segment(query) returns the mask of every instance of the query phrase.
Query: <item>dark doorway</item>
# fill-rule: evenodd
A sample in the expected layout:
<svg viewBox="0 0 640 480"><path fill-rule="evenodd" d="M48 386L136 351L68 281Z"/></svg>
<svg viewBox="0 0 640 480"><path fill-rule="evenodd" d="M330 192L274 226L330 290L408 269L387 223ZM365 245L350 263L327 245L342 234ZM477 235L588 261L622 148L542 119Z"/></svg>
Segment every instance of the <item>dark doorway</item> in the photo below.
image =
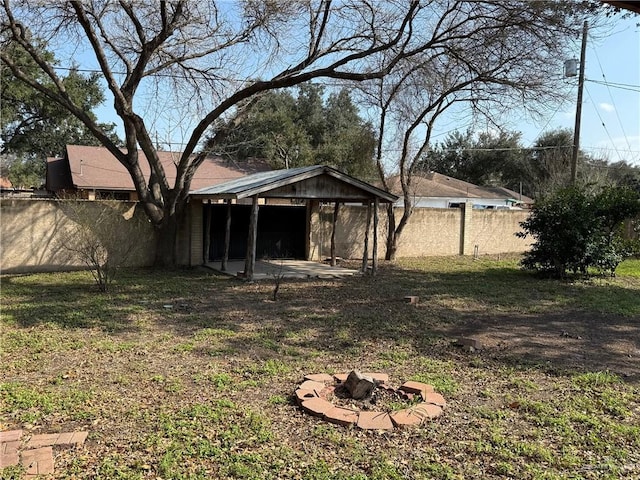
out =
<svg viewBox="0 0 640 480"><path fill-rule="evenodd" d="M290 206L262 205L259 207L256 258L272 258L305 259L306 211L306 206ZM231 205L231 227L229 259L245 259L246 252L251 205ZM210 220L210 237L208 261L216 261L222 259L224 248L224 240L227 205L204 205L203 214L203 224L206 225L208 216Z"/></svg>

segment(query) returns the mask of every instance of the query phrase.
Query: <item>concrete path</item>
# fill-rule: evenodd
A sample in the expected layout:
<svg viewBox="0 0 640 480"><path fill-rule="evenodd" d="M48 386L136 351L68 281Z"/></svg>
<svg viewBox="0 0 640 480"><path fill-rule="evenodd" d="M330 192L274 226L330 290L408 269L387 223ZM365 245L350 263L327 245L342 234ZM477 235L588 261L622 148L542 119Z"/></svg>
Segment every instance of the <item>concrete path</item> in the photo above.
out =
<svg viewBox="0 0 640 480"><path fill-rule="evenodd" d="M355 275L360 273L358 270L348 269L340 267L332 267L329 265L317 262L298 260L262 260L256 262L254 269L254 280L271 279L275 277L290 278L341 278ZM227 264L227 272L222 272L234 276L240 276L244 270L244 261L229 261ZM212 262L205 265L213 270L220 271L221 266L220 262Z"/></svg>

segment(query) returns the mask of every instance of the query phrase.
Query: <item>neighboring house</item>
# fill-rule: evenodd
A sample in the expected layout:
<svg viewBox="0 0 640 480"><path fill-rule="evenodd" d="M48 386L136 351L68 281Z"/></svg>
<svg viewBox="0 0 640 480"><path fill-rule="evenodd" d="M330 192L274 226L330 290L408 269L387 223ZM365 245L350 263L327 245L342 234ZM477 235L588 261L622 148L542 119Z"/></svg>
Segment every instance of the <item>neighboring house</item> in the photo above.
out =
<svg viewBox="0 0 640 480"><path fill-rule="evenodd" d="M502 187L483 187L434 172L421 175L414 174L411 179L410 190L414 207L423 208L456 208L468 202L472 203L474 209L523 209L533 204L534 200L531 198ZM404 207L399 176L394 176L388 181L391 192L401 197L395 205L399 207Z"/></svg>
<svg viewBox="0 0 640 480"><path fill-rule="evenodd" d="M8 190L13 188L13 186L11 182L8 178L2 177L0 177L0 189L4 190Z"/></svg>
<svg viewBox="0 0 640 480"><path fill-rule="evenodd" d="M47 158L46 189L61 198L70 196L88 199L113 199L131 201L138 201L134 185L130 175L122 164L105 147L68 145L64 158ZM271 170L265 161L252 160L240 163L225 160L219 157L207 157L196 172L191 184L191 189L197 189L211 186L254 173ZM181 153L159 151L158 154L166 173L170 185L174 183L176 171L175 163ZM141 159L140 164L145 177L149 178L150 170L147 162ZM139 151L140 158L144 159L144 153Z"/></svg>

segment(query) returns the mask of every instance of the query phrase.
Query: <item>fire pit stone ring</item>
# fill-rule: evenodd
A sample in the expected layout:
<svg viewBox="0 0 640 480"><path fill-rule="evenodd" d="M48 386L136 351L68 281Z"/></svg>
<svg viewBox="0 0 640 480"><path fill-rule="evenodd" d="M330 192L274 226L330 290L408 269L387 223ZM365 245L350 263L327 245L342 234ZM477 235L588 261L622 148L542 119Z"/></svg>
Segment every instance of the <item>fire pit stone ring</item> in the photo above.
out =
<svg viewBox="0 0 640 480"><path fill-rule="evenodd" d="M350 372L331 375L323 373L305 375L304 380L295 391L296 400L303 411L331 423L346 426L354 426L367 430L389 430L420 425L441 415L446 404L444 397L435 391L431 385L415 381L407 381L397 388L389 386L389 377L386 373L372 372L360 373L357 369ZM401 402L405 402L409 405L405 408L386 411L376 409L376 398L384 395L391 396L396 406Z"/></svg>

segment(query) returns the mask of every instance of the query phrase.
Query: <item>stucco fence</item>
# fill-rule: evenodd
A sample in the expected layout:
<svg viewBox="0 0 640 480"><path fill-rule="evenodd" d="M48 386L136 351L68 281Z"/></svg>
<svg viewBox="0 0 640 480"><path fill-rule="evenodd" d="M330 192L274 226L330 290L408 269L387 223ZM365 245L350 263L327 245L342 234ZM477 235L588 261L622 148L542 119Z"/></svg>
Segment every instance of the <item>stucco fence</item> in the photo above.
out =
<svg viewBox="0 0 640 480"><path fill-rule="evenodd" d="M480 210L471 208L471 204L467 204L464 208L415 208L401 236L396 257L475 255L522 253L530 248L532 241L530 237L523 239L516 236L516 232L523 231L519 224L528 217L529 212L522 210ZM362 258L364 247L364 240L367 211L366 207L349 205L340 208L336 230L336 255L343 258ZM321 208L317 217L312 216L311 237L311 257L315 259L329 258L332 227L333 207L329 206ZM378 234L378 258L384 258L387 229L387 216L385 208L380 208ZM403 213L403 208L395 208L396 220L398 223ZM369 255L372 256L372 243L373 229L369 235Z"/></svg>
<svg viewBox="0 0 640 480"><path fill-rule="evenodd" d="M110 209L109 222L109 229L118 240L133 247L127 259L127 266L147 266L152 264L155 256L153 230L144 213L138 204L130 202L110 202L74 200L28 199L0 199L0 270L4 273L22 273L48 271L58 271L87 268L65 244L64 239L77 232L78 224L71 218L81 218L90 224L92 218L97 219L105 209Z"/></svg>
<svg viewBox="0 0 640 480"><path fill-rule="evenodd" d="M113 223L110 231L122 242L137 247L127 261L127 267L151 266L155 256L154 232L139 204L132 202L115 202L39 199L0 199L0 272L5 273L24 273L42 271L57 271L86 268L65 246L62 240L75 226L74 218L80 204L84 218L98 217L103 208L115 210L116 214L109 217ZM465 209L441 209L423 208L415 210L399 242L398 257L403 257L517 253L525 252L530 247L530 239L518 239L514 233L521 230L519 224L529 214L524 211L494 211ZM367 211L366 207L347 205L341 207L336 232L337 256L344 258L362 258ZM193 202L178 239L178 259L181 264L201 265L202 261L202 215L200 202ZM315 210L310 216L309 259L318 260L330 257L333 206L325 206ZM381 207L378 231L378 258L384 258L387 225L386 212ZM396 218L400 218L403 209L396 209ZM372 253L372 232L368 254Z"/></svg>

